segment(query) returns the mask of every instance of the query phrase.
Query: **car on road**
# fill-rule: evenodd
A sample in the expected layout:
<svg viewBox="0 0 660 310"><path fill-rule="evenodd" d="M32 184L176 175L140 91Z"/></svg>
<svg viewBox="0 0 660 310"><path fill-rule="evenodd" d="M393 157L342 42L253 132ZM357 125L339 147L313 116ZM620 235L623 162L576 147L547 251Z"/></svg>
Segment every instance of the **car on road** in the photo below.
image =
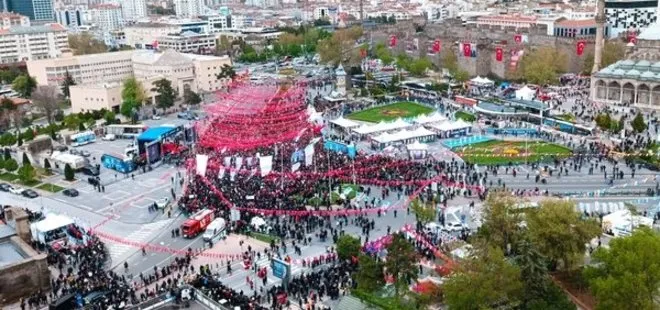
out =
<svg viewBox="0 0 660 310"><path fill-rule="evenodd" d="M463 230L465 227L462 223L458 222L454 222L452 223L445 223L443 230L451 232L457 232Z"/></svg>
<svg viewBox="0 0 660 310"><path fill-rule="evenodd" d="M170 200L168 197L164 197L160 199L159 199L155 202L158 208L163 209L169 204Z"/></svg>
<svg viewBox="0 0 660 310"><path fill-rule="evenodd" d="M100 173L99 169L93 166L89 166L89 165L84 167L80 170L83 174L91 176L98 176Z"/></svg>
<svg viewBox="0 0 660 310"><path fill-rule="evenodd" d="M10 184L4 183L0 183L0 191L7 192L9 192L12 187Z"/></svg>
<svg viewBox="0 0 660 310"><path fill-rule="evenodd" d="M39 194L33 190L29 189L27 189L22 192L22 194L23 196L29 198L34 198L39 197Z"/></svg>
<svg viewBox="0 0 660 310"><path fill-rule="evenodd" d="M24 190L25 192L25 189L20 187L11 187L9 190L11 193L19 195L23 193Z"/></svg>
<svg viewBox="0 0 660 310"><path fill-rule="evenodd" d="M161 116L156 114L155 114L153 115L152 116L152 120L160 120L161 118Z"/></svg>
<svg viewBox="0 0 660 310"><path fill-rule="evenodd" d="M71 197L75 197L79 196L79 192L75 189L71 188L67 189L61 192L66 196Z"/></svg>
<svg viewBox="0 0 660 310"><path fill-rule="evenodd" d="M103 139L101 140L108 141L114 141L116 139L116 135L112 134L107 134L101 138Z"/></svg>
<svg viewBox="0 0 660 310"><path fill-rule="evenodd" d="M82 150L78 152L80 153L79 154L84 157L90 157L91 155L92 154L88 151L86 150Z"/></svg>

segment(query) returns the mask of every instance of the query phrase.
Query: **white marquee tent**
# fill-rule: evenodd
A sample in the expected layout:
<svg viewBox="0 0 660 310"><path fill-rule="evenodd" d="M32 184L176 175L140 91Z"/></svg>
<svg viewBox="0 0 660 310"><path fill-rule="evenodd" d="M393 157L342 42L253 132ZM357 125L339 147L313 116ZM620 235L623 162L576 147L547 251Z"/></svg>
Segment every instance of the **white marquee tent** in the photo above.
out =
<svg viewBox="0 0 660 310"><path fill-rule="evenodd" d="M408 130L404 129L397 132L391 134L387 133L382 134L372 138L372 140L382 144L387 144L401 141L405 142L409 140L415 139L430 138L436 135L435 133L423 127L418 128L413 130Z"/></svg>
<svg viewBox="0 0 660 310"><path fill-rule="evenodd" d="M483 78L479 76L478 76L474 78L469 81L474 85L481 86L490 86L494 85L494 82L491 80L487 78Z"/></svg>
<svg viewBox="0 0 660 310"><path fill-rule="evenodd" d="M515 95L516 99L527 100L533 100L535 96L536 92L536 91L526 86L525 86L520 89L515 91Z"/></svg>
<svg viewBox="0 0 660 310"><path fill-rule="evenodd" d="M358 127L361 125L360 124L351 120L347 119L343 117L340 117L336 119L329 122L331 123L338 126L342 128L348 129L351 128Z"/></svg>
<svg viewBox="0 0 660 310"><path fill-rule="evenodd" d="M426 124L433 123L442 122L447 120L447 117L446 117L440 113L436 112L431 114L426 115L422 115L418 117L414 120L415 123L420 124Z"/></svg>
<svg viewBox="0 0 660 310"><path fill-rule="evenodd" d="M407 128L413 126L400 118L392 122L384 122L382 121L374 125L364 125L353 129L353 131L361 135L365 135L378 133L385 132Z"/></svg>

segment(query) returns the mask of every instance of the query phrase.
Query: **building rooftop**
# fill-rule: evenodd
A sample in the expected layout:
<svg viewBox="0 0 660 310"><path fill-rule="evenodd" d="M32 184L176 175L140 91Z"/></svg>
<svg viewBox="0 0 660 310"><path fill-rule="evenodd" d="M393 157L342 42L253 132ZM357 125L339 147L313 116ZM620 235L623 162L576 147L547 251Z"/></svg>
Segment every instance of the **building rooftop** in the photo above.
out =
<svg viewBox="0 0 660 310"><path fill-rule="evenodd" d="M642 31L641 32L637 37L638 40L660 40L660 23L657 22Z"/></svg>
<svg viewBox="0 0 660 310"><path fill-rule="evenodd" d="M4 241L0 243L0 266L9 265L20 261L26 258L28 256L18 248L10 241Z"/></svg>
<svg viewBox="0 0 660 310"><path fill-rule="evenodd" d="M66 31L66 28L60 24L56 23L52 24L39 25L29 26L16 26L8 29L4 29L0 30L0 35L28 34L32 34L62 31L62 32Z"/></svg>
<svg viewBox="0 0 660 310"><path fill-rule="evenodd" d="M636 62L630 59L619 61L601 70L594 75L595 77L606 78L618 78L627 77L633 79L660 81L660 62L653 63L647 60L641 60Z"/></svg>
<svg viewBox="0 0 660 310"><path fill-rule="evenodd" d="M582 28L585 27L596 27L596 24L595 19L581 19L579 20L563 20L559 22L556 22L557 26L568 27Z"/></svg>

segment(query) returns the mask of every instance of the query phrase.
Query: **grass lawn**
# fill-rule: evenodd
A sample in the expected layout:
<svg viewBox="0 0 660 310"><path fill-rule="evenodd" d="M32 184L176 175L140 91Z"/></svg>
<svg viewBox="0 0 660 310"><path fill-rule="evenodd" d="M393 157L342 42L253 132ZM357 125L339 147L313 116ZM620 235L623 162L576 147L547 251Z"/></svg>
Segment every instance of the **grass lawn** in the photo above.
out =
<svg viewBox="0 0 660 310"><path fill-rule="evenodd" d="M0 174L0 180L8 182L12 182L18 179L19 178L18 175L9 172L5 172Z"/></svg>
<svg viewBox="0 0 660 310"><path fill-rule="evenodd" d="M476 120L476 116L472 114L462 111L458 111L455 113L455 117L458 119L462 119L465 121L469 122L473 122Z"/></svg>
<svg viewBox="0 0 660 310"><path fill-rule="evenodd" d="M433 113L433 109L422 105L411 102L398 102L392 104L371 108L353 113L347 116L347 118L355 120L371 122L376 123L382 121L391 121L400 118L406 118L415 117L419 115Z"/></svg>
<svg viewBox="0 0 660 310"><path fill-rule="evenodd" d="M494 141L489 141L472 145L468 147L454 149L454 151L461 154L461 156L465 161L482 165L489 165L515 163L550 161L555 156L547 154L557 154L558 157L565 157L571 155L571 150L565 147L556 144L544 142L527 142L527 144L523 141Z"/></svg>
<svg viewBox="0 0 660 310"><path fill-rule="evenodd" d="M280 238L275 236L270 235L256 232L251 232L250 231L249 236L256 239L267 243L270 244L271 241L275 241L275 243L278 243L280 240Z"/></svg>
<svg viewBox="0 0 660 310"><path fill-rule="evenodd" d="M54 184L48 183L43 183L36 188L54 193L60 192L60 191L64 190L64 188Z"/></svg>

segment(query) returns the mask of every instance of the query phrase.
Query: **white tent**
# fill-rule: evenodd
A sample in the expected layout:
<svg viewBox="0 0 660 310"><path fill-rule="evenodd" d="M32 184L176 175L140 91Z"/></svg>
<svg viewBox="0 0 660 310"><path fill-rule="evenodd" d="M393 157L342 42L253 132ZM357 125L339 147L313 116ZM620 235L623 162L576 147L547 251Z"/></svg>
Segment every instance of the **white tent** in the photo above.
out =
<svg viewBox="0 0 660 310"><path fill-rule="evenodd" d="M428 150L428 146L427 144L423 144L418 141L415 141L415 142L406 146L409 151L414 151L412 150L419 151L423 151Z"/></svg>
<svg viewBox="0 0 660 310"><path fill-rule="evenodd" d="M524 86L524 87L518 90L516 90L515 95L516 99L527 100L533 100L535 96L536 92L536 91L526 86Z"/></svg>
<svg viewBox="0 0 660 310"><path fill-rule="evenodd" d="M611 230L615 236L628 235L637 227L642 226L652 227L653 223L653 219L647 217L636 215L631 215L629 209L623 209L611 213L603 217L602 224L603 229L607 230Z"/></svg>
<svg viewBox="0 0 660 310"><path fill-rule="evenodd" d="M474 85L481 86L491 86L495 83L493 81L487 78L483 78L479 76L478 76L474 78L469 81Z"/></svg>
<svg viewBox="0 0 660 310"><path fill-rule="evenodd" d="M428 115L422 115L418 117L413 121L418 124L422 124L435 123L445 121L448 119L443 115L440 113L436 112Z"/></svg>
<svg viewBox="0 0 660 310"><path fill-rule="evenodd" d="M340 117L336 119L329 122L343 128L352 128L360 126L358 123L348 119L341 117Z"/></svg>
<svg viewBox="0 0 660 310"><path fill-rule="evenodd" d="M385 144L390 143L401 141L405 141L411 139L416 139L426 137L434 136L435 133L423 127L418 128L413 130L408 130L404 129L399 131L392 134L384 133L378 136L371 138L376 142Z"/></svg>
<svg viewBox="0 0 660 310"><path fill-rule="evenodd" d="M374 125L368 126L370 125L364 125L353 129L353 131L359 134L363 135L384 132L406 128L413 126L400 118L392 122L380 122Z"/></svg>
<svg viewBox="0 0 660 310"><path fill-rule="evenodd" d="M430 127L435 129L439 131L445 132L450 131L463 129L472 127L472 125L466 122L461 119L458 119L460 120L454 122L448 121L437 124L433 124L429 125Z"/></svg>

